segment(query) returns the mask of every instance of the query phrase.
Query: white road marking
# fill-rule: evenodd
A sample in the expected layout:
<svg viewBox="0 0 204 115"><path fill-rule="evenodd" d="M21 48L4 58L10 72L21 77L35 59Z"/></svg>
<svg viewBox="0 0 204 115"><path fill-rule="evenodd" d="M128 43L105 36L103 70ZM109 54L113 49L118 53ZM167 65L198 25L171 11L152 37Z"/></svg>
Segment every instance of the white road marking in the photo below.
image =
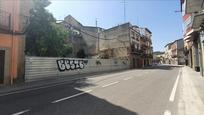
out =
<svg viewBox="0 0 204 115"><path fill-rule="evenodd" d="M87 90L87 91L76 94L71 96L67 97L57 100L56 100L51 103L56 103L66 100L79 96L90 92L93 90Z"/></svg>
<svg viewBox="0 0 204 115"><path fill-rule="evenodd" d="M28 109L26 110L24 110L20 112L14 113L11 115L20 115L29 111L31 110Z"/></svg>
<svg viewBox="0 0 204 115"><path fill-rule="evenodd" d="M115 81L117 82L110 83L106 85L102 86L103 88L106 87L119 83L119 81Z"/></svg>
<svg viewBox="0 0 204 115"><path fill-rule="evenodd" d="M128 80L134 78L132 77L127 77L129 78L125 78L122 80Z"/></svg>
<svg viewBox="0 0 204 115"><path fill-rule="evenodd" d="M169 110L165 110L164 115L171 115L171 112Z"/></svg>
<svg viewBox="0 0 204 115"><path fill-rule="evenodd" d="M179 73L176 80L174 84L174 87L173 88L170 96L169 99L170 102L173 102L175 97L176 91L178 84L179 79L180 77L180 73L181 71L179 69Z"/></svg>

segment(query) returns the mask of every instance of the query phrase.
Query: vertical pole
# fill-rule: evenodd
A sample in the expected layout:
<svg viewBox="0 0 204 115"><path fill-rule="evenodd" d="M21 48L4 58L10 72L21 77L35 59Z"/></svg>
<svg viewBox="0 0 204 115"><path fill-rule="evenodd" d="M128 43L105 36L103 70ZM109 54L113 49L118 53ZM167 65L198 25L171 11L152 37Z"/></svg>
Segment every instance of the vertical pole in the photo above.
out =
<svg viewBox="0 0 204 115"><path fill-rule="evenodd" d="M12 28L11 26L12 30L11 29L12 33L12 38L11 43L12 41L11 46L11 75L10 84L12 85L13 84L14 74L14 31L15 27L13 26L15 26L14 19L15 15L14 17L15 13L15 4L16 4L14 0L13 2L13 6L12 13L10 14L12 14L11 18L12 24Z"/></svg>
<svg viewBox="0 0 204 115"><path fill-rule="evenodd" d="M124 24L126 21L126 0L124 0Z"/></svg>
<svg viewBox="0 0 204 115"><path fill-rule="evenodd" d="M9 26L8 24L9 28L9 32L11 32L11 14L9 12Z"/></svg>
<svg viewBox="0 0 204 115"><path fill-rule="evenodd" d="M96 17L96 22L97 34L97 53L99 57L100 48L99 50L99 31L97 18Z"/></svg>
<svg viewBox="0 0 204 115"><path fill-rule="evenodd" d="M199 50L200 64L200 73L202 77L203 75L203 51L202 53L203 49L202 51L203 45L202 40L203 34L202 36L203 32L200 32L199 41Z"/></svg>

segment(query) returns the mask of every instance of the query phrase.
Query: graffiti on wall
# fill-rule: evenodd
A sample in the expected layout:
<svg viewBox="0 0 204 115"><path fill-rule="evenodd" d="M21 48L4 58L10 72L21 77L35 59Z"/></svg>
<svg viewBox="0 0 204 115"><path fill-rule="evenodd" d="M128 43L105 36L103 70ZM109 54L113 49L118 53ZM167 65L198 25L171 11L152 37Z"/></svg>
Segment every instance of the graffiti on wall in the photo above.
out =
<svg viewBox="0 0 204 115"><path fill-rule="evenodd" d="M88 60L83 60L69 59L59 59L61 60L56 60L58 67L59 71L61 71L61 72L66 70L70 70L83 69L86 67L84 66L88 64Z"/></svg>

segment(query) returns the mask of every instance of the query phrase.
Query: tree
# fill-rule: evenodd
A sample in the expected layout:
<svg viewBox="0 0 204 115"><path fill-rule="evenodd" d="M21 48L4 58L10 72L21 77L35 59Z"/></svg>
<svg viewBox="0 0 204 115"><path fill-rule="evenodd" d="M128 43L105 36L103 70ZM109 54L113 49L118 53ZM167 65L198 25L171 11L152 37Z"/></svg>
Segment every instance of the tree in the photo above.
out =
<svg viewBox="0 0 204 115"><path fill-rule="evenodd" d="M30 24L29 25L26 32L26 53L27 55L36 56L46 56L50 57L63 56L67 56L70 52L71 54L71 48L66 39L68 36L68 32L62 25L56 24L56 20L51 13L49 13L45 8L51 3L47 0L34 0L34 6L33 10L31 10Z"/></svg>
<svg viewBox="0 0 204 115"><path fill-rule="evenodd" d="M77 53L77 58L84 58L88 56L86 55L84 49L80 49Z"/></svg>

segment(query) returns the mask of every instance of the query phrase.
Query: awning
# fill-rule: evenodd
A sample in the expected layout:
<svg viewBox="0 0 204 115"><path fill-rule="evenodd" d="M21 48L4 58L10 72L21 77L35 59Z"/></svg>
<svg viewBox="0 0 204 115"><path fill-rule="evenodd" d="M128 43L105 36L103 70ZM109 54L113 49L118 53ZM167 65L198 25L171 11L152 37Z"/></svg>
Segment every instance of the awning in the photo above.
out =
<svg viewBox="0 0 204 115"><path fill-rule="evenodd" d="M186 36L188 36L195 32L199 31L199 29L191 29L187 34L186 32Z"/></svg>
<svg viewBox="0 0 204 115"><path fill-rule="evenodd" d="M199 29L204 20L204 13L198 13L200 14L196 14L193 19L193 21L192 28L195 29Z"/></svg>
<svg viewBox="0 0 204 115"><path fill-rule="evenodd" d="M186 40L190 38L192 36L188 36L184 37L184 40Z"/></svg>
<svg viewBox="0 0 204 115"><path fill-rule="evenodd" d="M186 0L186 7L185 5L186 9L186 13L193 13L203 10L204 8L203 0Z"/></svg>

